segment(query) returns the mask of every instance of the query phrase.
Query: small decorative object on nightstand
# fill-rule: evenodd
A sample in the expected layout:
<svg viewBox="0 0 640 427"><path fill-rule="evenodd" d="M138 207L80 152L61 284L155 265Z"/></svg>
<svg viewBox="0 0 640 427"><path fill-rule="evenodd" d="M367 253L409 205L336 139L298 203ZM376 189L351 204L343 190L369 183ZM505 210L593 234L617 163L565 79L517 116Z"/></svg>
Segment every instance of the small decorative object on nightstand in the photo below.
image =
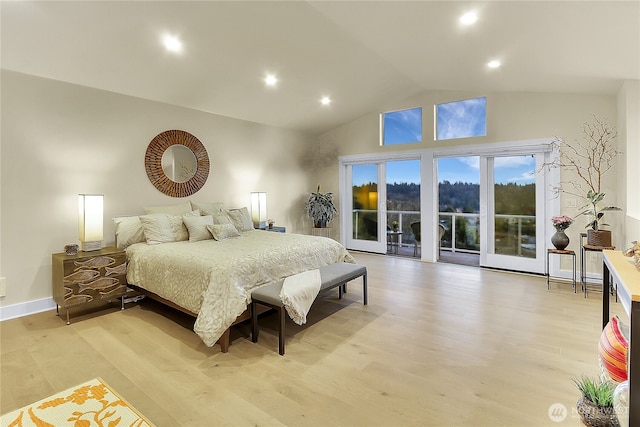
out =
<svg viewBox="0 0 640 427"><path fill-rule="evenodd" d="M280 227L271 225L271 226L264 229L264 230L272 232L275 232L286 233L286 227Z"/></svg>
<svg viewBox="0 0 640 427"><path fill-rule="evenodd" d="M56 303L58 315L60 307L66 310L67 324L69 324L69 309L101 300L109 301L121 297L121 309L124 309L124 297L132 296L136 293L127 287L126 278L126 256L124 251L114 248L104 248L98 251L86 252L80 252L76 255L68 255L64 253L57 253L52 255L52 275L53 297Z"/></svg>
<svg viewBox="0 0 640 427"><path fill-rule="evenodd" d="M71 256L77 255L79 248L80 247L76 244L68 244L70 245L65 245L64 250L66 255Z"/></svg>

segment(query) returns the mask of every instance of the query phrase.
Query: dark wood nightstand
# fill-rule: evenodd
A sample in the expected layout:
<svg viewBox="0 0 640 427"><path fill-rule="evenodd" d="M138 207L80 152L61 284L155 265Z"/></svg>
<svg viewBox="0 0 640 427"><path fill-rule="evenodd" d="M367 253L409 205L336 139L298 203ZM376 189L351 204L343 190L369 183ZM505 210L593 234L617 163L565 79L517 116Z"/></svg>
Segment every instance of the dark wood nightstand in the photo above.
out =
<svg viewBox="0 0 640 427"><path fill-rule="evenodd" d="M269 228L267 227L261 229L265 231L275 232L286 233L286 227L280 227L274 226L271 228Z"/></svg>
<svg viewBox="0 0 640 427"><path fill-rule="evenodd" d="M52 255L52 276L53 298L56 303L58 315L60 308L66 310L66 323L69 324L69 309L101 301L109 301L117 298L121 298L121 309L124 309L124 301L125 297L136 295L136 292L127 287L126 276L126 255L124 251L114 248L104 248L98 251L86 252L80 252L76 255L69 256L64 253L57 253Z"/></svg>

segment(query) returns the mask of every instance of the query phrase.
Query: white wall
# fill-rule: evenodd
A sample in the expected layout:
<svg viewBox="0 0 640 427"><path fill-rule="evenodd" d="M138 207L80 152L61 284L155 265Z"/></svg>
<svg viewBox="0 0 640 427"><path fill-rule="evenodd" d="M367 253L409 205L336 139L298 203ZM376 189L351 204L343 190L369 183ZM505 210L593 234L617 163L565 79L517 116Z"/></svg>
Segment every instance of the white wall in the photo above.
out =
<svg viewBox="0 0 640 427"><path fill-rule="evenodd" d="M580 136L583 123L591 120L594 113L600 118L607 118L610 124L617 125L617 101L615 96L597 96L543 93L482 93L443 91L427 91L403 101L384 106L383 111L388 111L423 106L423 142L401 146L379 147L379 112L374 112L322 135L318 138L321 144L330 144L339 148L339 155L347 155L433 148L470 144L477 144L535 139L559 136L570 142ZM478 97L487 96L487 136L437 142L433 140L434 129L433 110L435 104ZM327 191L339 192L338 167L337 161L333 166L323 169L318 175L317 179ZM616 205L616 196L617 171L613 171L605 177L604 188L607 204ZM581 216L567 232L571 240L570 249L578 250L579 235L587 221ZM606 216L610 224L624 224L624 214L612 212ZM561 198L561 213L574 217L578 213L576 209L565 207L566 200ZM613 229L614 244L620 244L623 237ZM599 266L598 262L588 265L589 270L597 270ZM572 178L564 175L560 176L563 181ZM579 199L576 206L581 206Z"/></svg>
<svg viewBox="0 0 640 427"><path fill-rule="evenodd" d="M618 194L626 214L624 226L624 238L621 243L621 248L630 247L632 241L640 240L640 192L638 174L638 169L640 165L640 80L625 81L618 96L618 112L619 148L622 152L622 159L619 163Z"/></svg>
<svg viewBox="0 0 640 427"><path fill-rule="evenodd" d="M267 191L269 217L292 232L302 232L308 229L303 220L303 202L313 186L300 161L312 138L300 133L79 86L2 70L1 138L1 213L0 276L7 279L7 296L0 299L0 307L47 299L51 297L51 254L62 251L65 244L77 243L78 235L77 193L99 193L105 196L105 246L113 242L113 216L142 213L143 206L176 204L184 200L165 196L153 187L145 173L144 156L148 144L157 134L170 129L185 130L198 137L208 151L211 165L209 176L204 188L187 199L204 202L222 201L226 207L249 206L249 192Z"/></svg>

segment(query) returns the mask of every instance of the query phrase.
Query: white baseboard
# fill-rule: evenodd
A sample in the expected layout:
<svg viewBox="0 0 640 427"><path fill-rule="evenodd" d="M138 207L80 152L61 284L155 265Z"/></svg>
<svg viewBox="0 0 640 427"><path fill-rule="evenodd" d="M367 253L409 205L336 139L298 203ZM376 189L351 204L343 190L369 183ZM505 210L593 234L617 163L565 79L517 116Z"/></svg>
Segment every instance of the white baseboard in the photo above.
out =
<svg viewBox="0 0 640 427"><path fill-rule="evenodd" d="M51 297L48 298L40 299L12 305L0 307L0 321L3 321L21 317L46 311L56 308L56 304Z"/></svg>

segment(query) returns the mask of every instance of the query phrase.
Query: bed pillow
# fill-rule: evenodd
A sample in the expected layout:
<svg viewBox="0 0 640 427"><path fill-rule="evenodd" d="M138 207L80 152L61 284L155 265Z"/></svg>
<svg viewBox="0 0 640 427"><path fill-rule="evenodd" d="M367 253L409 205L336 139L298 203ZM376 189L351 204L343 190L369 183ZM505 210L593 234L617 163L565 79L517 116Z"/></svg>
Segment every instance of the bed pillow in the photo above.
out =
<svg viewBox="0 0 640 427"><path fill-rule="evenodd" d="M226 239L240 236L240 234L236 228L230 223L226 224L215 224L207 226L208 231L212 234L214 239L217 241L225 240Z"/></svg>
<svg viewBox="0 0 640 427"><path fill-rule="evenodd" d="M186 241L189 239L189 235L188 230L185 225L183 221L183 216L193 217L194 216L200 216L200 210L197 209L182 216L169 215L170 222L172 227L172 231L174 235L175 241Z"/></svg>
<svg viewBox="0 0 640 427"><path fill-rule="evenodd" d="M234 225L230 217L229 216L226 211L223 211L217 214L213 215L212 214L214 224L218 224L219 225L225 224Z"/></svg>
<svg viewBox="0 0 640 427"><path fill-rule="evenodd" d="M221 202L207 203L201 203L191 202L193 209L199 209L202 215L215 215L220 213L223 209L223 205Z"/></svg>
<svg viewBox="0 0 640 427"><path fill-rule="evenodd" d="M150 214L163 213L165 214L181 216L192 211L193 210L190 201L185 202L180 204L175 205L163 206L156 206L144 207L145 214Z"/></svg>
<svg viewBox="0 0 640 427"><path fill-rule="evenodd" d="M249 231L254 229L252 221L247 206L239 209L232 209L227 211L227 215L228 214L233 224L239 232Z"/></svg>
<svg viewBox="0 0 640 427"><path fill-rule="evenodd" d="M132 244L137 243L145 242L144 230L143 229L142 224L138 216L130 216L126 217L117 217L113 219L115 227L116 245L118 249L124 249Z"/></svg>
<svg viewBox="0 0 640 427"><path fill-rule="evenodd" d="M601 367L603 376L607 379L607 375L613 382L621 382L628 379L628 374L627 359L629 343L628 334L628 328L623 325L617 316L613 316L610 321L603 330L598 344L599 364Z"/></svg>
<svg viewBox="0 0 640 427"><path fill-rule="evenodd" d="M145 239L148 244L156 244L174 242L175 238L174 230L175 226L175 221L173 222L173 226L169 215L161 213L153 213L155 214L144 215L139 217L143 227Z"/></svg>
<svg viewBox="0 0 640 427"><path fill-rule="evenodd" d="M208 215L206 216L190 217L186 216L182 218L187 228L189 233L189 242L196 242L198 241L212 239L212 235L206 227L213 224L213 217Z"/></svg>

